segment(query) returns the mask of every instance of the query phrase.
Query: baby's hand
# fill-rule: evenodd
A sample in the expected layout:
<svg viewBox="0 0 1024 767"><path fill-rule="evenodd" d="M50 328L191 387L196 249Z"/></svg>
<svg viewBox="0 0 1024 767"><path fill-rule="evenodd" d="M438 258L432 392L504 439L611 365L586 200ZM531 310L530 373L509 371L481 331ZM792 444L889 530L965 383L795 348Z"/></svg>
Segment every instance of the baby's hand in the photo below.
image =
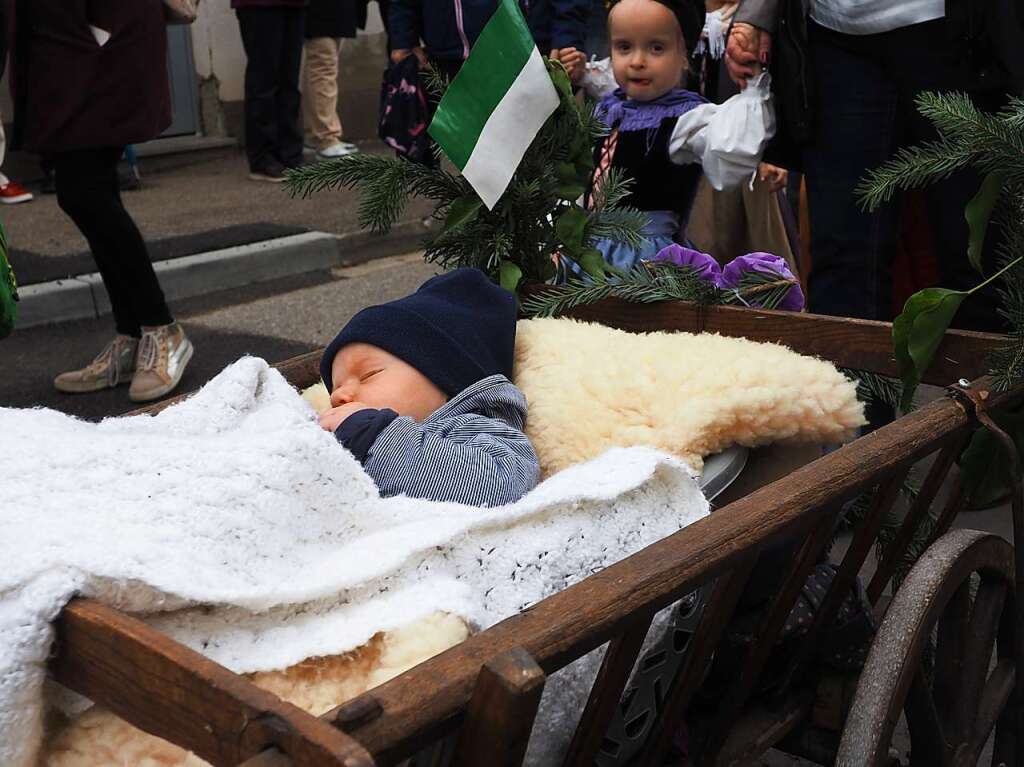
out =
<svg viewBox="0 0 1024 767"><path fill-rule="evenodd" d="M585 72L586 62L586 54L572 47L557 49L552 51L552 58L556 58L560 61L567 71L572 82L577 83L581 80Z"/></svg>
<svg viewBox="0 0 1024 767"><path fill-rule="evenodd" d="M367 409L373 409L367 404L360 402L354 401L323 411L319 416L319 424L323 429L333 433L343 421L356 412Z"/></svg>

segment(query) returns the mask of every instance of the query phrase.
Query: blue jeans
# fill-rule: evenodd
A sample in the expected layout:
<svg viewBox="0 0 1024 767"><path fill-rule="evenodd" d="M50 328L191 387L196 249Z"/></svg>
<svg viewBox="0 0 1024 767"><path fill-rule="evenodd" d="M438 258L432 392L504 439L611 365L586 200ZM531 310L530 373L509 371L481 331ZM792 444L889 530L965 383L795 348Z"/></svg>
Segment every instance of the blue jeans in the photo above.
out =
<svg viewBox="0 0 1024 767"><path fill-rule="evenodd" d="M816 114L815 139L804 151L810 217L812 266L809 277L809 310L822 314L884 320L892 320L892 265L897 243L900 206L898 199L869 214L862 209L854 191L867 172L891 158L898 148L937 138L934 127L917 112L914 100L923 91L966 90L966 81L950 51L944 18L880 34L859 36L841 34L809 22L810 70L815 75ZM928 223L942 287L970 289L982 279L967 263L967 231L963 208L977 190L981 178L969 169L925 189ZM980 330L994 330L1003 327L995 312L995 297L978 293L964 303L953 325ZM997 109L1002 95L971 94L981 109ZM994 268L997 236L986 237L986 274Z"/></svg>

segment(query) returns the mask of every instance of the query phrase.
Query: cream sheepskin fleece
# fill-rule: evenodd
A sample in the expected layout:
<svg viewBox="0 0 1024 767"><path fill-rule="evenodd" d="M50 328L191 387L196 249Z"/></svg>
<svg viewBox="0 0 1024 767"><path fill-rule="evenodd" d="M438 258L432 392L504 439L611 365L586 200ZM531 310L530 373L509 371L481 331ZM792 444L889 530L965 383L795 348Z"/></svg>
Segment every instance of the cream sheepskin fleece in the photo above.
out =
<svg viewBox="0 0 1024 767"><path fill-rule="evenodd" d="M862 404L857 400L855 386L828 362L795 353L784 346L716 335L660 332L637 334L568 319L538 319L518 322L514 383L525 393L529 404L527 433L539 456L544 477L590 459L615 446L650 446L674 454L699 470L705 457L734 444L752 447L778 442L842 443L854 437L856 428L865 423Z"/></svg>
<svg viewBox="0 0 1024 767"><path fill-rule="evenodd" d="M784 346L710 334L659 332L639 334L567 319L537 319L518 322L514 383L525 393L529 406L526 431L536 450L544 477L595 457L615 446L650 446L674 454L699 471L705 457L735 444L752 447L779 442L835 444L850 440L865 420L854 383L845 378L831 363L796 353ZM331 406L323 383L308 388L303 395L318 412Z"/></svg>
<svg viewBox="0 0 1024 767"><path fill-rule="evenodd" d="M400 629L376 635L365 645L345 655L310 659L280 672L263 672L246 675L258 686L314 715L321 715L335 706L383 683L415 665L464 640L469 634L466 624L457 617L442 613L434 613ZM38 767L108 767L115 765L174 767L205 767L208 763L191 753L168 742L139 730L105 709L94 707L73 720L54 722Z"/></svg>

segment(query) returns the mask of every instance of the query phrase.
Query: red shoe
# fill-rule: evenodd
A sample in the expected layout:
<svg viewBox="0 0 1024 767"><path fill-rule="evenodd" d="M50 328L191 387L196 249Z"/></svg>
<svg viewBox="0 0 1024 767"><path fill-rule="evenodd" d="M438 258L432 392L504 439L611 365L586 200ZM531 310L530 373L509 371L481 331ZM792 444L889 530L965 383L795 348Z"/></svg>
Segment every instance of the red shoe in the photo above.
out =
<svg viewBox="0 0 1024 767"><path fill-rule="evenodd" d="M9 181L8 183L0 186L0 203L7 204L16 204L30 201L34 199L33 194L29 192L17 182Z"/></svg>

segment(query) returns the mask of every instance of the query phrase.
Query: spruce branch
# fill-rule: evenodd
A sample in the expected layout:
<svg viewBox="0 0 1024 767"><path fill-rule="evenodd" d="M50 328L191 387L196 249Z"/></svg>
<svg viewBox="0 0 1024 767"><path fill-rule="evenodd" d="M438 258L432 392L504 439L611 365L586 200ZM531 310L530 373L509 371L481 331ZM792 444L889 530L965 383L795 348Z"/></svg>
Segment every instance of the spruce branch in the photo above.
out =
<svg viewBox="0 0 1024 767"><path fill-rule="evenodd" d="M621 277L601 282L588 279L570 279L565 283L548 289L525 300L522 307L524 314L531 317L546 317L557 316L580 306L594 303L608 297L614 297L636 303L654 303L677 300L706 304L756 304L764 308L776 308L797 282L771 274L752 272L746 275L737 289L720 289L700 278L692 268L668 262L643 262Z"/></svg>

